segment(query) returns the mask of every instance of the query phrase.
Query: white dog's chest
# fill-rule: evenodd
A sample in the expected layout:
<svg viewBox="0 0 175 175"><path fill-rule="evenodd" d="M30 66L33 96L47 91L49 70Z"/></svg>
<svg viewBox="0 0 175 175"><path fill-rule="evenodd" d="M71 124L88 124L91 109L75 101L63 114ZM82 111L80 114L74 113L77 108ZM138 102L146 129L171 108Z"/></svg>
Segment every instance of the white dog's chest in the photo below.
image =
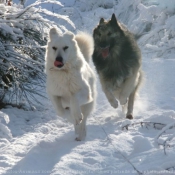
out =
<svg viewBox="0 0 175 175"><path fill-rule="evenodd" d="M76 80L75 78L74 80L72 73L70 77L70 74L64 74L51 72L51 73L52 74L48 75L46 83L48 93L49 93L55 96L59 96L64 98L65 97L70 97L71 93L73 93L77 92L80 88L80 86Z"/></svg>
<svg viewBox="0 0 175 175"><path fill-rule="evenodd" d="M55 96L60 96L60 97L65 95L66 94L68 96L70 96L70 92L67 85L60 82L51 82L49 83L48 81L49 86L47 86L47 91L51 94ZM60 85L61 84L63 85Z"/></svg>

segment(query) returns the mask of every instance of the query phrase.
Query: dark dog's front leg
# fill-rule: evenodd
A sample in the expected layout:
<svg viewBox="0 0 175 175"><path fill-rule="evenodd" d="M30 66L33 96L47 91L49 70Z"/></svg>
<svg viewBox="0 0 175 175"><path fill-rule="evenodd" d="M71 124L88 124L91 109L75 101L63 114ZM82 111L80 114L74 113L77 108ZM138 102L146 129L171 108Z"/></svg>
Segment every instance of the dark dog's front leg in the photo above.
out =
<svg viewBox="0 0 175 175"><path fill-rule="evenodd" d="M115 97L111 91L112 90L106 89L104 89L104 92L109 102L113 108L117 108L118 106L118 102Z"/></svg>

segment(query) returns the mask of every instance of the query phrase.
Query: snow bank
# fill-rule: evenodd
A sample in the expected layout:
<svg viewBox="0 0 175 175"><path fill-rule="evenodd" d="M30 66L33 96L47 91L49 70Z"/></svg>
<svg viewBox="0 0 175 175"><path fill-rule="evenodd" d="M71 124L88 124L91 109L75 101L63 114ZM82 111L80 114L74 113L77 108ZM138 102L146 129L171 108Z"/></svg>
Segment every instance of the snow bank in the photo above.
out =
<svg viewBox="0 0 175 175"><path fill-rule="evenodd" d="M2 144L4 144L5 140L7 139L11 139L12 137L12 136L11 132L7 126L8 122L9 124L9 119L8 115L7 115L2 112L0 112L0 138L7 138L5 139L4 139ZM2 146L0 143L0 148Z"/></svg>

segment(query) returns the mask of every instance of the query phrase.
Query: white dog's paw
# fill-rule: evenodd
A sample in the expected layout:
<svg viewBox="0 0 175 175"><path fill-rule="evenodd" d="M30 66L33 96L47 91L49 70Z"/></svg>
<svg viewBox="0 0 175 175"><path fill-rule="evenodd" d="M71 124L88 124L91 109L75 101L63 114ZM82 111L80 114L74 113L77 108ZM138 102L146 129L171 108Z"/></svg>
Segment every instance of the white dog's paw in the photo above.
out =
<svg viewBox="0 0 175 175"><path fill-rule="evenodd" d="M81 141L85 140L86 136L86 130L81 131L78 135L77 133L77 137L74 139L77 141Z"/></svg>
<svg viewBox="0 0 175 175"><path fill-rule="evenodd" d="M81 141L81 138L80 140L77 136L75 139L77 141Z"/></svg>
<svg viewBox="0 0 175 175"><path fill-rule="evenodd" d="M112 107L114 108L118 108L118 101L115 99L109 101Z"/></svg>

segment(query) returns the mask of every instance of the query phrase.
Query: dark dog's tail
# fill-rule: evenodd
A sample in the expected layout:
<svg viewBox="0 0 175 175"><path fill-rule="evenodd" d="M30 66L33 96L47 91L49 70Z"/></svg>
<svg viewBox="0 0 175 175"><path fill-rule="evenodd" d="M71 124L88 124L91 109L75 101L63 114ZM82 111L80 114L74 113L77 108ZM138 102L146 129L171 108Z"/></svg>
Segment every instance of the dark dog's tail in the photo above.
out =
<svg viewBox="0 0 175 175"><path fill-rule="evenodd" d="M85 32L79 32L75 37L75 38L82 53L86 61L89 62L89 60L90 60L94 50L94 44L93 37L89 34Z"/></svg>

